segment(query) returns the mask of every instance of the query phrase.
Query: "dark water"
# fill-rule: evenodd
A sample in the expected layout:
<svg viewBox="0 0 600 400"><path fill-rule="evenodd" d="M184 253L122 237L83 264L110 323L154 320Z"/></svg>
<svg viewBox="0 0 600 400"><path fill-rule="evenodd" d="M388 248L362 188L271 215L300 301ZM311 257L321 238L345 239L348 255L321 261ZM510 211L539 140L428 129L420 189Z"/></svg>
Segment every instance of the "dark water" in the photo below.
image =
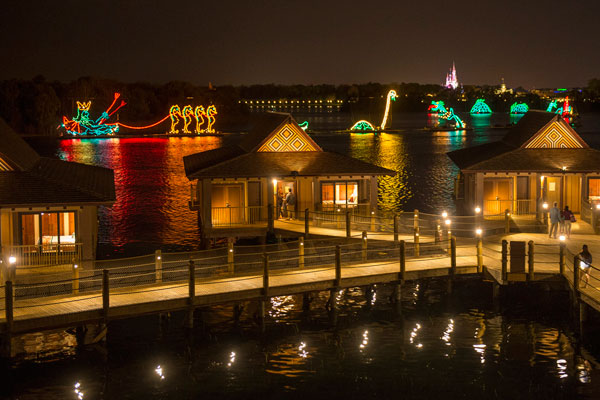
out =
<svg viewBox="0 0 600 400"><path fill-rule="evenodd" d="M511 302L500 311L491 304L491 289L488 284L476 281L461 283L451 298L445 294L445 282L419 282L404 290L401 317L389 305L390 287L378 286L374 300L368 302L360 287L339 294L341 307L338 328L331 327L325 308L326 293L320 293L313 303L311 313L302 313L302 298L291 296L272 299L266 337L258 335L251 304L245 311L239 326L233 325L231 306L209 308L197 316L197 326L191 334L182 329L182 315L174 314L168 323L160 323L156 316L111 323L107 345L77 349L73 335L62 331L22 336L19 345L23 358L14 366L3 368L2 397L25 399L77 399L76 384L84 399L274 398L466 398L593 398L600 395L596 342L579 345L570 333L565 295L540 291L530 296L510 295ZM198 242L195 213L188 211L189 183L183 173L182 156L233 142L237 137L233 135L220 138L107 139L64 140L55 144L32 143L44 155L57 155L64 159L114 168L118 201L112 208L103 209L100 218L100 239L103 256L153 252L157 247L167 250L196 248ZM315 139L324 147L398 171L398 176L381 181L380 206L391 209L419 209L429 212L452 208L452 177L457 171L444 153L466 146L500 139L504 131L491 129L478 120L475 129L466 133L428 132L413 128L427 124L427 115L394 116L393 128L406 129L400 133L372 135L316 134ZM326 116L308 116L311 126L332 129L346 128L350 118L341 114ZM593 146L598 146L599 118L591 117L579 131ZM509 116L491 116L502 120L486 123L507 123Z"/></svg>
<svg viewBox="0 0 600 400"><path fill-rule="evenodd" d="M542 292L534 294L537 300L525 307L522 299L512 300L511 311L498 312L492 307L489 285L475 281L459 283L454 295L447 297L443 281L422 282L405 287L400 316L389 303L390 287L377 286L373 300L367 301L363 289L355 288L339 293L340 309L337 328L332 326L325 308L327 293L319 293L309 313L303 313L301 297L288 296L273 298L268 312L266 336L261 337L252 317L252 307L245 309L239 326L233 325L231 306L214 307L197 313L196 327L192 332L182 329L182 315L173 314L168 322L160 323L157 316L110 324L107 344L78 349L68 343L70 335L65 333L26 335L21 345L29 351L28 359L5 371L1 395L21 399L77 399L76 384L85 399L171 399L204 398L245 399L316 398L383 399L392 398L497 398L501 399L592 398L599 393L600 374L594 357L575 344L564 320L569 316L564 306L568 297Z"/></svg>

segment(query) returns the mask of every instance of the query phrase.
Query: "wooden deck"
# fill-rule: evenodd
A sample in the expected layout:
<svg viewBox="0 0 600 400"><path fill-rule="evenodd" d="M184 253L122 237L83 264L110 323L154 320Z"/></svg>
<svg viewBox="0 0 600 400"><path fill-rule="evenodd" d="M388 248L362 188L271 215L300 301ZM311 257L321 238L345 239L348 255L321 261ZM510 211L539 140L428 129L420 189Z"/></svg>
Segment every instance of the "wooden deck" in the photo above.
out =
<svg viewBox="0 0 600 400"><path fill-rule="evenodd" d="M451 269L451 258L447 252L447 242L435 243L426 235L421 236L421 248L431 247L432 252L422 251L420 257L414 257L413 235L399 235L399 240L405 240L413 252L406 259L404 276L402 278L398 252L389 256L383 256L376 260L341 263L341 279L336 282L336 269L332 261L304 268L279 268L270 272L266 294L262 273L255 272L237 275L221 271L210 277L197 278L193 287L194 297L189 296L191 288L184 275L178 280L167 283L133 284L128 287L112 287L104 300L101 291L65 295L28 298L16 298L13 305L12 324L8 324L4 310L5 297L0 315L0 331L16 334L133 317L147 314L191 309L196 307L241 301L261 300L269 297L368 285L379 283L398 283L404 280L477 274L477 256L475 239L461 239L456 248L456 267ZM567 243L568 254L564 273L561 277L558 241L543 234L512 234L485 238L482 255L484 275L502 286L520 281L564 280L572 289L574 279L572 253L577 253L583 243L587 243L593 254L600 254L600 238L582 230L576 230ZM532 273L526 265L525 274L513 274L508 270L508 276L503 277L501 247L501 240L535 241L534 269ZM577 291L578 298L600 312L600 273L594 269L591 274L589 285ZM276 221L276 228L301 235L304 231L304 223L300 221ZM311 235L342 237L346 235L345 230L322 227L311 227ZM382 232L367 232L368 241L375 239L379 242L390 242L394 240L393 234ZM109 299L108 313L103 306L105 299ZM334 250L333 246L327 251L330 256ZM390 243L391 248L398 248L394 243ZM368 251L378 252L377 247ZM349 253L360 253L360 249Z"/></svg>

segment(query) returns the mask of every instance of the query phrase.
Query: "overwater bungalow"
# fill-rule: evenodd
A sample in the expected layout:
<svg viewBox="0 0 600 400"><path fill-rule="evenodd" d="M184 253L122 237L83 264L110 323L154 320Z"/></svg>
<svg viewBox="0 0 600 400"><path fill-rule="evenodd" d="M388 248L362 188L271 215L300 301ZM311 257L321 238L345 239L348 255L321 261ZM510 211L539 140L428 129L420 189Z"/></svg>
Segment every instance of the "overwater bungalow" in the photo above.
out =
<svg viewBox="0 0 600 400"><path fill-rule="evenodd" d="M297 199L292 217L301 217L305 209L316 211L340 209L349 209L367 214L377 208L377 177L383 175L394 175L393 171L333 152L325 151L306 133L302 130L289 113L265 113L259 120L252 130L236 144L184 157L185 173L191 183L190 208L198 211L198 222L204 238L229 237L264 237L269 217L268 210L273 210L278 192L287 193L291 190Z"/></svg>
<svg viewBox="0 0 600 400"><path fill-rule="evenodd" d="M102 205L111 205L115 200L115 191L113 170L40 156L0 118L0 234L2 266L5 273L8 267L14 273L14 268L38 272L42 271L31 267L42 266L81 264L95 259L98 234L98 207Z"/></svg>
<svg viewBox="0 0 600 400"><path fill-rule="evenodd" d="M450 152L449 156L460 169L455 188L458 205L463 214L472 215L478 207L486 217L505 213L507 209L514 216L536 215L540 217L556 201L562 210L567 205L575 213L580 213L584 219L590 218L590 208L600 201L600 151L591 148L562 117L553 113L538 111L529 111L522 118L500 141L471 147Z"/></svg>

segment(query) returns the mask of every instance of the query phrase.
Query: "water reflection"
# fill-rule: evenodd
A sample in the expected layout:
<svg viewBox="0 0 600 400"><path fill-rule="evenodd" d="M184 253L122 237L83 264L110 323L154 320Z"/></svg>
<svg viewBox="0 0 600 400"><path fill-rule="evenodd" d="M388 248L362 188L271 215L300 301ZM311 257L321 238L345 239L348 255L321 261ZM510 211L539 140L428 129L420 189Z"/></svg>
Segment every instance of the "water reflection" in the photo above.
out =
<svg viewBox="0 0 600 400"><path fill-rule="evenodd" d="M159 380L164 380L165 378L163 369L159 364L154 370L156 374L161 379Z"/></svg>
<svg viewBox="0 0 600 400"><path fill-rule="evenodd" d="M183 156L222 146L222 140L218 137L199 137L197 138L143 138L121 139L81 139L61 140L56 155L65 160L103 166L114 170L117 202L110 208L102 208L100 214L99 239L100 247L116 253L123 253L128 245L130 253L135 252L136 244L145 248L150 244L155 248L184 247L196 247L199 241L196 214L188 209L189 191L189 182L185 176L183 166Z"/></svg>
<svg viewBox="0 0 600 400"><path fill-rule="evenodd" d="M82 388L80 382L76 382L74 385L74 392L77 396L77 398L81 400L84 399L84 393Z"/></svg>

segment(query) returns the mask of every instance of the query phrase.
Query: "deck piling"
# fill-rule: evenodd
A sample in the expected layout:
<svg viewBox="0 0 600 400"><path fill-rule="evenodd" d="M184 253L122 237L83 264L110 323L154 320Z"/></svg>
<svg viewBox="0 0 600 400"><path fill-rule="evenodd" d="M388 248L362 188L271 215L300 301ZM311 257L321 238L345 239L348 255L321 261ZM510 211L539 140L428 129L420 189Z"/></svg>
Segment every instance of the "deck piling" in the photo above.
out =
<svg viewBox="0 0 600 400"><path fill-rule="evenodd" d="M110 301L109 284L109 270L104 268L103 272L102 287L102 293L103 315L103 321L104 325L107 325L109 316Z"/></svg>
<svg viewBox="0 0 600 400"><path fill-rule="evenodd" d="M501 272L502 280L506 282L508 275L508 244L507 240L502 240L501 261Z"/></svg>
<svg viewBox="0 0 600 400"><path fill-rule="evenodd" d="M393 235L394 243L398 243L399 229L399 219L397 214L394 214L393 221Z"/></svg>
<svg viewBox="0 0 600 400"><path fill-rule="evenodd" d="M155 269L156 275L155 280L156 278L156 283L162 283L163 275L162 257L162 253L160 249L155 251Z"/></svg>
<svg viewBox="0 0 600 400"><path fill-rule="evenodd" d="M528 243L528 280L532 282L534 279L534 243L531 239Z"/></svg>
<svg viewBox="0 0 600 400"><path fill-rule="evenodd" d="M304 212L304 236L307 240L309 237L310 217L310 212L308 208L306 208Z"/></svg>
<svg viewBox="0 0 600 400"><path fill-rule="evenodd" d="M72 291L73 295L75 295L79 293L80 282L80 278L79 267L77 263L74 263L72 267L73 276L72 287Z"/></svg>
<svg viewBox="0 0 600 400"><path fill-rule="evenodd" d="M413 238L414 246L414 256L419 258L420 254L420 230L419 226L415 226L414 229L414 234Z"/></svg>
<svg viewBox="0 0 600 400"><path fill-rule="evenodd" d="M5 310L6 328L4 336L3 355L8 358L12 358L12 342L13 320L14 311L13 306L14 299L13 298L13 285L11 280L7 280L5 283Z"/></svg>
<svg viewBox="0 0 600 400"><path fill-rule="evenodd" d="M560 243L559 254L559 267L560 275L564 277L565 272L566 258L566 254L565 252L566 244L563 242Z"/></svg>
<svg viewBox="0 0 600 400"><path fill-rule="evenodd" d="M305 261L304 257L305 251L304 237L300 236L298 240L298 248L299 252L298 263L298 267L299 269L303 269L305 265Z"/></svg>
<svg viewBox="0 0 600 400"><path fill-rule="evenodd" d="M477 241L476 249L477 251L477 273L480 274L483 272L483 242L480 234Z"/></svg>
<svg viewBox="0 0 600 400"><path fill-rule="evenodd" d="M191 329L194 325L194 315L195 307L194 309L195 297L195 268L194 261L190 259L188 265L188 274L189 272L188 281L188 300L189 306L186 323L186 327Z"/></svg>
<svg viewBox="0 0 600 400"><path fill-rule="evenodd" d="M228 238L227 245L227 255L228 271L230 274L234 274L235 265L234 264L234 247L233 238Z"/></svg>
<svg viewBox="0 0 600 400"><path fill-rule="evenodd" d="M351 238L351 216L350 211L346 211L345 216L345 224L346 236L347 238Z"/></svg>

